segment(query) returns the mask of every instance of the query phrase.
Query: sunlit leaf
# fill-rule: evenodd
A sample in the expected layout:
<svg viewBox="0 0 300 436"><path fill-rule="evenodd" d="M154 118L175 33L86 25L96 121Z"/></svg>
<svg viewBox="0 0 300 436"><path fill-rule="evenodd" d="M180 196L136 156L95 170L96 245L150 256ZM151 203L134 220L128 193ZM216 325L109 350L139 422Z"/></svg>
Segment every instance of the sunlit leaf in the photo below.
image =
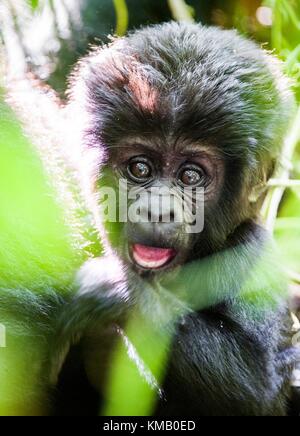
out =
<svg viewBox="0 0 300 436"><path fill-rule="evenodd" d="M193 22L195 13L194 9L190 6L183 0L168 0L169 7L171 11L172 15L175 20L180 21Z"/></svg>
<svg viewBox="0 0 300 436"><path fill-rule="evenodd" d="M126 0L113 0L114 2L115 9L116 13L116 29L115 31L116 35L120 36L124 36L126 34L128 27L129 16L127 7Z"/></svg>
<svg viewBox="0 0 300 436"><path fill-rule="evenodd" d="M32 288L42 283L50 285L59 282L63 284L73 273L76 267L76 255L72 248L71 232L64 221L64 212L57 203L55 189L52 190L40 160L29 142L24 136L17 121L9 109L0 101L0 203L0 285L10 287L18 284Z"/></svg>
<svg viewBox="0 0 300 436"><path fill-rule="evenodd" d="M32 9L35 10L39 5L39 0L29 0L29 3Z"/></svg>
<svg viewBox="0 0 300 436"><path fill-rule="evenodd" d="M148 416L153 414L157 395L160 395L160 386L164 377L171 337L170 333L163 332L161 328L157 329L143 317L133 315L131 318L124 334L116 350L114 358L111 367L107 396L107 401L104 409L100 412L106 416Z"/></svg>

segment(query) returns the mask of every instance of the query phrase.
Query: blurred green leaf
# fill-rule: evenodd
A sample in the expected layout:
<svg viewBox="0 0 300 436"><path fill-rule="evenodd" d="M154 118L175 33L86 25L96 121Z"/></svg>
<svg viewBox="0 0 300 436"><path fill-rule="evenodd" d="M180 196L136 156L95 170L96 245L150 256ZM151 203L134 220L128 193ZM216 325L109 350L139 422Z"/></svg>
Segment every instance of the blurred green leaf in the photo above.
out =
<svg viewBox="0 0 300 436"><path fill-rule="evenodd" d="M128 27L129 18L127 4L126 5L126 0L113 0L114 2L115 9L116 13L116 29L115 31L116 35L120 36L124 36L126 34Z"/></svg>
<svg viewBox="0 0 300 436"><path fill-rule="evenodd" d="M168 0L169 7L172 13L173 18L178 21L194 22L194 17L195 13L194 9L190 6L186 4L187 3L183 0Z"/></svg>
<svg viewBox="0 0 300 436"><path fill-rule="evenodd" d="M33 10L37 9L37 8L39 5L39 0L29 0L29 3L31 7Z"/></svg>
<svg viewBox="0 0 300 436"><path fill-rule="evenodd" d="M162 381L164 376L170 343L172 337L166 330L153 325L153 322L149 322L138 314L134 314L129 321L125 332L121 334L122 339L116 350L114 358L112 362L108 387L108 400L102 413L105 416L149 416L153 414L156 402L156 398Z"/></svg>
<svg viewBox="0 0 300 436"><path fill-rule="evenodd" d="M80 262L80 257L73 246L72 230L65 221L64 206L58 204L56 191L48 179L42 164L35 150L23 134L18 122L10 109L1 100L1 91L0 93L0 239L0 286L6 286L7 288L24 286L33 289L49 286L54 286L59 282L62 287L68 284Z"/></svg>
<svg viewBox="0 0 300 436"><path fill-rule="evenodd" d="M279 218L276 223L275 230L275 237L281 252L282 260L287 268L296 271L300 271L300 218Z"/></svg>
<svg viewBox="0 0 300 436"><path fill-rule="evenodd" d="M35 150L23 133L15 116L5 103L0 89L0 275L0 323L7 331L7 348L0 348L0 416L32 415L47 414L47 401L42 381L46 375L43 367L48 346L48 335L51 330L51 314L55 307L52 299L55 291L57 300L60 294L72 292L74 275L82 261L73 247L71 232L64 218L64 208L57 203L57 194L49 181L42 164Z"/></svg>
<svg viewBox="0 0 300 436"><path fill-rule="evenodd" d="M298 190L294 189L296 190L290 190L287 192L279 212L279 218L277 219L294 218L300 216L300 203L298 195Z"/></svg>

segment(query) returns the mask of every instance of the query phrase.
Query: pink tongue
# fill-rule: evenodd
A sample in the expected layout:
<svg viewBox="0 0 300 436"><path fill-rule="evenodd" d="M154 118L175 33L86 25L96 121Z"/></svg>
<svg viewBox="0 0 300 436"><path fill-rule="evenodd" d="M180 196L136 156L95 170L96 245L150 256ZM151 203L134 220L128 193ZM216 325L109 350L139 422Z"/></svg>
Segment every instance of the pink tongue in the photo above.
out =
<svg viewBox="0 0 300 436"><path fill-rule="evenodd" d="M176 256L176 251L173 249L168 249L152 247L136 244L133 247L133 255L136 262L142 266L148 268L158 268L164 265Z"/></svg>

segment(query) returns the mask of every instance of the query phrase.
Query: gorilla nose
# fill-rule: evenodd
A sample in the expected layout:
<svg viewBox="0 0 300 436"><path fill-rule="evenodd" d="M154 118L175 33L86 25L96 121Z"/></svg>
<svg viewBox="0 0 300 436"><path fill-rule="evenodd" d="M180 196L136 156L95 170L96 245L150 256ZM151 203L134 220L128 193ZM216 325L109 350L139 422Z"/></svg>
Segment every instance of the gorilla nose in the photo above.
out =
<svg viewBox="0 0 300 436"><path fill-rule="evenodd" d="M160 222L155 223L151 222L141 222L133 224L129 227L129 238L132 242L144 245L153 247L166 248L175 248L178 238L181 230L182 232L181 224L173 221L168 223Z"/></svg>
<svg viewBox="0 0 300 436"><path fill-rule="evenodd" d="M129 239L134 243L147 246L161 248L176 248L177 241L180 239L179 237L183 230L183 223L175 216L175 207L170 196L156 195L152 195L149 202L149 197L141 198L139 199L137 204L139 211L138 215L133 216L134 220L129 220Z"/></svg>

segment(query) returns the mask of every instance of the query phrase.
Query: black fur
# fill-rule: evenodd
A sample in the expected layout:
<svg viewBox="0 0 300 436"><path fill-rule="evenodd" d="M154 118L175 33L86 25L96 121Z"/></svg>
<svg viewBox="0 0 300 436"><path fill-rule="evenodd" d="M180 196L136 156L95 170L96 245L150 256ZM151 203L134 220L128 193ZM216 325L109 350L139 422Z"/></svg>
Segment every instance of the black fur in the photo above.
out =
<svg viewBox="0 0 300 436"><path fill-rule="evenodd" d="M162 387L163 397L158 396L156 415L286 415L291 394L290 381L297 354L291 343L291 326L284 280L273 257L274 248L266 232L260 227L258 218L265 185L273 170L293 108L293 100L278 62L274 58L234 32L194 25L170 23L140 30L95 51L81 62L74 73L71 87L70 110L82 115L78 137L82 150L84 174L91 189L92 201L99 179L115 186L115 178L111 174L120 174L119 158L125 151L124 139L137 138L152 144L152 151L161 161L176 153L178 142L184 147L201 144L217 152L224 163L224 180L213 200L207 202L204 231L195 237L181 235L180 245L187 254L179 269L157 274L145 274L137 271L123 255L123 246L131 235L127 226L119 223L113 228L115 240L102 229L108 255L105 259L88 263L80 273L78 294L65 309L59 327L52 372L55 380L69 345L80 340L83 347L95 346L95 360L99 363L106 359L97 352L106 348L105 335L118 336L118 327L111 329L110 325L123 327L134 309L153 324L153 328L168 332L173 338L165 380ZM113 259L115 271L109 272L109 258ZM76 411L76 405L71 404L70 411Z"/></svg>

